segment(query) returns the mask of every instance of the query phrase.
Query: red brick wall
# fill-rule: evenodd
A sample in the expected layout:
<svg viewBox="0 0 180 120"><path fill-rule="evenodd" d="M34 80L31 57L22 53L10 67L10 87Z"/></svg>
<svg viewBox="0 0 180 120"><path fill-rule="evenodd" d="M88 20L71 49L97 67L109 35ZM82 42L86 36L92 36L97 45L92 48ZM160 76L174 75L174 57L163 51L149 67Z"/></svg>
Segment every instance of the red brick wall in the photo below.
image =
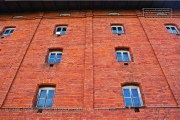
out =
<svg viewBox="0 0 180 120"><path fill-rule="evenodd" d="M126 16L107 16L108 11L84 11L82 12L71 12L71 17L58 17L59 13L55 12L31 14L25 14L25 19L11 19L11 15L1 15L0 28L0 33L7 26L15 26L16 28L11 37L0 38L0 91L0 118L33 118L51 118L98 119L102 118L111 119L128 118L151 119L177 119L180 115L178 111L180 102L179 89L179 66L178 58L179 42L180 36L168 33L164 25L168 23L173 23L180 29L180 19L176 15L171 18L145 18L141 16L137 17L135 11L120 11ZM139 84L140 90L145 108L141 108L139 113L135 113L133 109L125 108L122 91L122 85L127 84L135 84ZM37 109L30 109L35 106L36 97L39 85L50 85L52 84L56 86L53 104L54 110L45 110L41 113L37 113ZM63 50L61 63L51 67L47 64L46 59L50 48L59 48ZM128 47L133 61L126 66L121 62L117 62L115 48ZM111 33L111 25L116 24L123 25L126 34L118 35ZM66 25L68 26L66 35L56 36L54 32L56 25ZM76 110L60 110L64 108ZM28 108L26 109L12 109L14 108Z"/></svg>

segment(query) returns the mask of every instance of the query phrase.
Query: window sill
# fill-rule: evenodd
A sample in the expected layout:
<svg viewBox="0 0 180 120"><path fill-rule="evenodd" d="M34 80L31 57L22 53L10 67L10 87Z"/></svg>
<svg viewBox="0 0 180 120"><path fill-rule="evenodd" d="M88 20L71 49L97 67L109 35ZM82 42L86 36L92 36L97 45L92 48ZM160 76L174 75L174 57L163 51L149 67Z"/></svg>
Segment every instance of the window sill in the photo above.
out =
<svg viewBox="0 0 180 120"><path fill-rule="evenodd" d="M125 33L112 33L119 36Z"/></svg>
<svg viewBox="0 0 180 120"><path fill-rule="evenodd" d="M7 35L2 35L1 37L0 35L1 38L8 37L10 36Z"/></svg>
<svg viewBox="0 0 180 120"><path fill-rule="evenodd" d="M125 108L133 109L136 108L145 108L147 106L128 106L130 107L125 106Z"/></svg>
<svg viewBox="0 0 180 120"><path fill-rule="evenodd" d="M48 66L53 67L55 65L60 64L58 63L48 63L47 62Z"/></svg>
<svg viewBox="0 0 180 120"><path fill-rule="evenodd" d="M119 64L123 64L124 66L128 66L128 65L133 63L133 61L126 61L128 62L121 61L123 62L118 62Z"/></svg>

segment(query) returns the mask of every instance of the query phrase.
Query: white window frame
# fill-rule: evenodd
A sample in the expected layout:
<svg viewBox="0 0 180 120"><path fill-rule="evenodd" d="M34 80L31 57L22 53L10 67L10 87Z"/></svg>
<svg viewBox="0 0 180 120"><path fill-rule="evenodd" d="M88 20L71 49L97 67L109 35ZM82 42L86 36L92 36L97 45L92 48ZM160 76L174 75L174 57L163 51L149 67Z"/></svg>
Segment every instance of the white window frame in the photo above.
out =
<svg viewBox="0 0 180 120"><path fill-rule="evenodd" d="M115 12L110 12L109 15L116 16L118 16L120 14Z"/></svg>
<svg viewBox="0 0 180 120"><path fill-rule="evenodd" d="M70 16L70 14L60 14L60 16L65 17Z"/></svg>
<svg viewBox="0 0 180 120"><path fill-rule="evenodd" d="M3 32L2 36L9 36L14 32L15 28L6 28ZM5 34L5 32L8 30L11 30L7 33L9 34ZM10 32L13 30L13 32L11 34Z"/></svg>
<svg viewBox="0 0 180 120"><path fill-rule="evenodd" d="M180 34L179 30L175 27L177 26L171 25L167 25L165 26L168 31L169 33L173 34ZM172 26L177 32L178 33L174 33L172 29L171 28ZM170 29L170 32L167 28L168 26Z"/></svg>
<svg viewBox="0 0 180 120"><path fill-rule="evenodd" d="M143 105L143 103L140 91L138 86L128 85L124 86L123 85L122 89L124 101L126 107L142 107ZM134 104L132 98L132 93L131 89L137 89L140 102L141 105L139 106L134 106ZM132 106L126 106L126 103L125 98L128 98L126 97L125 97L124 93L124 89L129 89L130 91L130 97L128 97L132 99L131 100Z"/></svg>
<svg viewBox="0 0 180 120"><path fill-rule="evenodd" d="M111 28L111 32L114 34L124 34L124 29L122 25L112 25ZM122 33L113 33L112 28L115 27L116 27L117 32L118 31L118 27L120 27L122 29Z"/></svg>
<svg viewBox="0 0 180 120"><path fill-rule="evenodd" d="M13 16L14 19L23 18L23 16Z"/></svg>
<svg viewBox="0 0 180 120"><path fill-rule="evenodd" d="M63 35L65 34L61 34L61 33L64 27L65 29L66 27L66 33L67 31L67 26L57 26L55 30L55 34L58 35ZM56 30L59 28L61 28L61 31L60 32Z"/></svg>
<svg viewBox="0 0 180 120"><path fill-rule="evenodd" d="M46 92L46 97L47 97L47 94L48 94L49 90L54 90L54 95L55 95L55 87L42 87L42 88L39 88L39 91L37 96L36 107L38 107L39 97L40 96L41 90L47 90L47 92ZM54 96L53 96L53 99L52 99L52 105L53 105ZM43 108L47 108L44 103L44 104ZM45 101L47 100L47 98L45 98ZM46 103L46 102L45 102ZM52 107L52 106L51 106Z"/></svg>
<svg viewBox="0 0 180 120"><path fill-rule="evenodd" d="M53 52L49 52L48 61L48 63L53 64L60 63L62 58L62 52L58 51L51 51ZM51 63L49 62L50 56L52 53L55 53L55 58L59 52L61 55L61 57L60 62L55 62Z"/></svg>
<svg viewBox="0 0 180 120"><path fill-rule="evenodd" d="M128 50L117 50L116 53L117 61L120 62L131 62L131 58L130 54ZM123 54L125 51L128 55L129 59L129 61L124 61L124 55ZM121 54L123 61L118 61L118 58L117 53L121 53Z"/></svg>

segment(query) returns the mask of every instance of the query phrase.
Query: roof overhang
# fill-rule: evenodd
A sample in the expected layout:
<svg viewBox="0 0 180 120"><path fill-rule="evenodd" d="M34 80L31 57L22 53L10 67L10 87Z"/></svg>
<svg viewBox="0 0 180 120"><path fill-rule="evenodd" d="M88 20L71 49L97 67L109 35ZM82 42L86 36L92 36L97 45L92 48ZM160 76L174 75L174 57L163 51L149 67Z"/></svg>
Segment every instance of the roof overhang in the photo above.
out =
<svg viewBox="0 0 180 120"><path fill-rule="evenodd" d="M180 1L178 0L177 1L173 0L150 0L152 1L147 0L143 0L139 1L135 0L127 0L121 1L123 0L118 0L114 1L110 0L103 1L99 0L83 0L85 1L79 0L74 1L72 0L65 0L67 1L61 0L45 0L37 1L33 0L29 1L24 0L18 1L12 1L14 0L8 1L9 0L3 1L1 0L0 3L0 12L1 14L10 13L18 13L31 12L50 11L55 11L74 10L141 10L144 8L172 8L172 10L180 10Z"/></svg>

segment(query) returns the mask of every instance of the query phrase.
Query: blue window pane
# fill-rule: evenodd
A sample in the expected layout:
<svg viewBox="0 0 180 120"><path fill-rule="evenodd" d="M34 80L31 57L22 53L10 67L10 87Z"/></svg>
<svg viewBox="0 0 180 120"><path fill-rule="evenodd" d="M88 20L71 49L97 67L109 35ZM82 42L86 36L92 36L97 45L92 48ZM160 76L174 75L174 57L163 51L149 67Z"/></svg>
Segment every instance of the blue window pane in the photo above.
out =
<svg viewBox="0 0 180 120"><path fill-rule="evenodd" d="M11 31L10 29L10 34L13 33L14 29L12 29Z"/></svg>
<svg viewBox="0 0 180 120"><path fill-rule="evenodd" d="M118 33L123 33L122 28L120 27L118 27Z"/></svg>
<svg viewBox="0 0 180 120"><path fill-rule="evenodd" d="M123 89L124 95L124 97L130 97L130 94L129 89Z"/></svg>
<svg viewBox="0 0 180 120"><path fill-rule="evenodd" d="M135 97L139 97L137 89L131 89L132 93L132 96Z"/></svg>
<svg viewBox="0 0 180 120"><path fill-rule="evenodd" d="M134 105L132 106L141 106L140 100L137 96L137 98L133 98Z"/></svg>
<svg viewBox="0 0 180 120"><path fill-rule="evenodd" d="M171 31L170 27L166 27L169 32L171 33Z"/></svg>
<svg viewBox="0 0 180 120"><path fill-rule="evenodd" d="M50 58L55 58L55 53L51 53L50 56Z"/></svg>
<svg viewBox="0 0 180 120"><path fill-rule="evenodd" d="M56 32L60 32L61 30L61 28L57 28Z"/></svg>
<svg viewBox="0 0 180 120"><path fill-rule="evenodd" d="M61 34L66 34L66 31L61 31Z"/></svg>
<svg viewBox="0 0 180 120"><path fill-rule="evenodd" d="M56 62L59 63L61 59L62 54L58 53L56 57Z"/></svg>
<svg viewBox="0 0 180 120"><path fill-rule="evenodd" d="M56 59L55 63L56 61L56 63L60 63L60 59Z"/></svg>
<svg viewBox="0 0 180 120"><path fill-rule="evenodd" d="M118 62L122 62L123 61L121 53L117 53L117 56Z"/></svg>
<svg viewBox="0 0 180 120"><path fill-rule="evenodd" d="M116 27L112 27L112 33L116 34L117 32Z"/></svg>
<svg viewBox="0 0 180 120"><path fill-rule="evenodd" d="M44 107L45 99L39 99L38 102L37 107Z"/></svg>
<svg viewBox="0 0 180 120"><path fill-rule="evenodd" d="M173 27L171 27L173 33L178 33L177 30Z"/></svg>
<svg viewBox="0 0 180 120"><path fill-rule="evenodd" d="M125 98L125 104L128 108L128 106L132 106L131 98Z"/></svg>
<svg viewBox="0 0 180 120"><path fill-rule="evenodd" d="M49 90L48 95L48 97L46 98L53 99L54 95L54 90Z"/></svg>
<svg viewBox="0 0 180 120"><path fill-rule="evenodd" d="M169 30L170 30L170 27L165 27Z"/></svg>
<svg viewBox="0 0 180 120"><path fill-rule="evenodd" d="M48 91L44 90L41 90L41 92L39 98L45 98L46 96L46 92Z"/></svg>
<svg viewBox="0 0 180 120"><path fill-rule="evenodd" d="M54 57L53 59L49 59L48 62L50 63L54 63Z"/></svg>
<svg viewBox="0 0 180 120"><path fill-rule="evenodd" d="M10 31L11 30L5 30L4 34L8 34Z"/></svg>
<svg viewBox="0 0 180 120"><path fill-rule="evenodd" d="M66 28L63 28L62 31L66 31Z"/></svg>
<svg viewBox="0 0 180 120"><path fill-rule="evenodd" d="M47 99L46 102L46 107L52 107L52 99Z"/></svg>
<svg viewBox="0 0 180 120"><path fill-rule="evenodd" d="M66 34L66 28L63 28L61 34Z"/></svg>
<svg viewBox="0 0 180 120"><path fill-rule="evenodd" d="M60 53L58 53L56 57L56 58L61 59L62 54Z"/></svg>
<svg viewBox="0 0 180 120"><path fill-rule="evenodd" d="M127 52L123 52L124 61L130 61L129 57Z"/></svg>

